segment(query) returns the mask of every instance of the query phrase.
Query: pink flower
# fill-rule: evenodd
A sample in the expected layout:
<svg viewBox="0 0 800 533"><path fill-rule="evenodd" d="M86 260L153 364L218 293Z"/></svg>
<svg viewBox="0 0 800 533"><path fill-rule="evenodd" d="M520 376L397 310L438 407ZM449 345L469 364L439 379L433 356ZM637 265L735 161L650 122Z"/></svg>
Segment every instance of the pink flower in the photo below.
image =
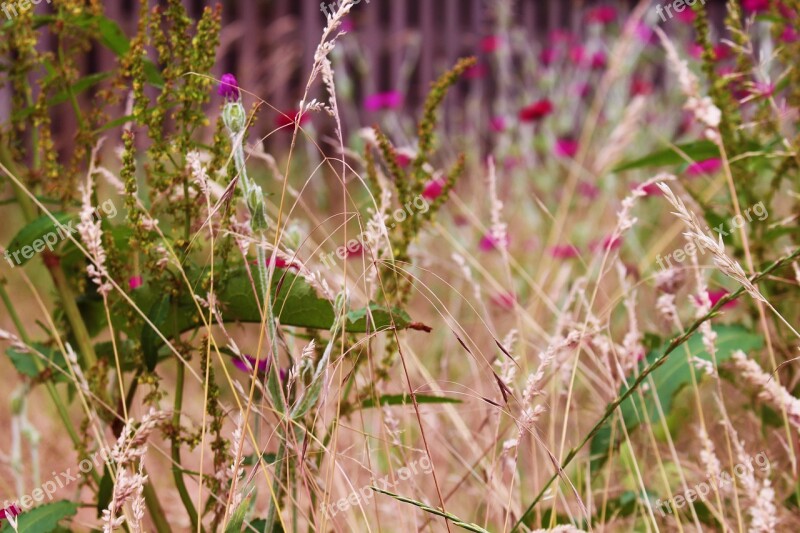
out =
<svg viewBox="0 0 800 533"><path fill-rule="evenodd" d="M491 303L500 308L507 311L513 310L517 301L516 295L512 292L502 292L492 295L490 298Z"/></svg>
<svg viewBox="0 0 800 533"><path fill-rule="evenodd" d="M549 35L548 39L551 43L556 44L568 43L572 41L575 37L569 31L562 29L557 29L552 31Z"/></svg>
<svg viewBox="0 0 800 533"><path fill-rule="evenodd" d="M683 11L679 12L676 11L676 18L680 21L684 23L693 23L697 16L694 10L690 8L691 9L684 9Z"/></svg>
<svg viewBox="0 0 800 533"><path fill-rule="evenodd" d="M730 293L725 289L719 289L717 290L708 290L707 293L712 307L718 303L721 299ZM733 300L722 305L722 309L727 309L731 308L736 307L738 303L736 300ZM700 305L700 298L694 296L695 301Z"/></svg>
<svg viewBox="0 0 800 533"><path fill-rule="evenodd" d="M701 59L703 51L703 47L696 43L692 43L688 45L688 53L692 58L697 59Z"/></svg>
<svg viewBox="0 0 800 533"><path fill-rule="evenodd" d="M602 51L596 51L592 56L590 64L591 68L597 70L604 69L607 64L607 59L606 54Z"/></svg>
<svg viewBox="0 0 800 533"><path fill-rule="evenodd" d="M577 192L583 197L591 200L596 199L599 195L600 191L598 187L592 183L586 181L582 181L577 184Z"/></svg>
<svg viewBox="0 0 800 533"><path fill-rule="evenodd" d="M652 27L644 23L639 22L636 28L636 35L640 42L644 44L651 44L655 42L655 36Z"/></svg>
<svg viewBox="0 0 800 533"><path fill-rule="evenodd" d="M576 45L571 47L568 54L569 58L574 64L579 65L583 63L585 58L586 53L585 48L581 45Z"/></svg>
<svg viewBox="0 0 800 533"><path fill-rule="evenodd" d="M495 116L490 119L490 127L493 131L498 133L503 132L506 128L506 122L504 117L500 116Z"/></svg>
<svg viewBox="0 0 800 533"><path fill-rule="evenodd" d="M521 109L519 113L519 119L523 122L531 122L540 120L553 112L553 104L547 99L541 99L528 106Z"/></svg>
<svg viewBox="0 0 800 533"><path fill-rule="evenodd" d="M588 11L586 17L587 22L605 25L609 24L615 21L617 15L616 10L613 6L607 5L601 5Z"/></svg>
<svg viewBox="0 0 800 533"><path fill-rule="evenodd" d="M590 243L589 248L592 252L607 251L611 251L620 248L622 244L622 238L620 237L607 236L601 241L594 241Z"/></svg>
<svg viewBox="0 0 800 533"><path fill-rule="evenodd" d="M289 261L275 254L274 259L274 264L277 269L292 269L297 271L301 268L298 264ZM266 259L266 264L268 267L271 263L271 256ZM251 264L257 265L257 261L252 261Z"/></svg>
<svg viewBox="0 0 800 533"><path fill-rule="evenodd" d="M751 93L756 95L760 97L769 97L773 95L775 88L774 84L766 82L756 82L751 92Z"/></svg>
<svg viewBox="0 0 800 533"><path fill-rule="evenodd" d="M694 177L713 174L721 169L721 159L717 158L713 158L695 162L689 165L686 171L687 176Z"/></svg>
<svg viewBox="0 0 800 533"><path fill-rule="evenodd" d="M642 184L632 183L630 186L630 190L640 189L644 192L645 196L660 196L664 194L662 192L655 183L652 183L642 186Z"/></svg>
<svg viewBox="0 0 800 533"><path fill-rule="evenodd" d="M464 77L467 79L481 79L487 76L488 71L488 67L482 63L478 63L464 71Z"/></svg>
<svg viewBox="0 0 800 533"><path fill-rule="evenodd" d="M485 234L479 242L479 249L486 252L500 249L501 247L508 248L508 242L501 242L494 236L490 234Z"/></svg>
<svg viewBox="0 0 800 533"><path fill-rule="evenodd" d="M630 91L632 95L641 95L645 96L653 93L653 85L646 80L638 76L634 76L631 82Z"/></svg>
<svg viewBox="0 0 800 533"><path fill-rule="evenodd" d="M427 182L424 187L422 194L423 198L430 200L434 200L442 194L445 184L445 180L442 178L437 178Z"/></svg>
<svg viewBox="0 0 800 533"><path fill-rule="evenodd" d="M129 288L131 291L135 290L139 288L143 285L143 280L142 276L134 276L129 279Z"/></svg>
<svg viewBox="0 0 800 533"><path fill-rule="evenodd" d="M541 50L539 56L540 62L545 66L550 66L555 60L557 56L557 52L555 48L547 47Z"/></svg>
<svg viewBox="0 0 800 533"><path fill-rule="evenodd" d="M577 141L570 138L566 137L557 139L555 145L555 154L560 157L569 158L573 158L577 154L579 146Z"/></svg>
<svg viewBox="0 0 800 533"><path fill-rule="evenodd" d="M575 258L579 256L579 252L578 248L573 245L557 245L549 248L548 252L553 258L560 259L568 259Z"/></svg>
<svg viewBox="0 0 800 533"><path fill-rule="evenodd" d="M411 162L412 158L409 154L402 152L397 151L395 156L395 160L398 166L405 169Z"/></svg>
<svg viewBox="0 0 800 533"><path fill-rule="evenodd" d="M492 53L499 49L503 42L503 38L500 36L494 35L490 35L481 39L480 44L481 50L485 53Z"/></svg>
<svg viewBox="0 0 800 533"><path fill-rule="evenodd" d="M241 371L251 373L256 364L256 359L248 354L243 354L243 357L234 357L232 361L235 366ZM269 358L267 357L258 361L258 373L264 374L268 368Z"/></svg>
<svg viewBox="0 0 800 533"><path fill-rule="evenodd" d="M764 12L769 10L770 6L770 0L742 0L742 6L745 12L749 14L754 13L759 13Z"/></svg>
<svg viewBox="0 0 800 533"><path fill-rule="evenodd" d="M218 94L226 100L231 102L239 100L240 94L237 78L231 73L222 74L218 88Z"/></svg>
<svg viewBox="0 0 800 533"><path fill-rule="evenodd" d="M295 121L299 117L299 125L301 126L309 121L311 117L307 114L300 115L299 110L292 110L277 114L275 121L275 126L280 129L286 129L290 131L293 129Z"/></svg>
<svg viewBox="0 0 800 533"><path fill-rule="evenodd" d="M352 32L355 28L353 22L349 17L344 17L341 22L340 31L347 33L348 33Z"/></svg>
<svg viewBox="0 0 800 533"><path fill-rule="evenodd" d="M800 38L800 36L795 28L789 25L787 25L782 34L780 38L783 42L788 43L792 43L797 42Z"/></svg>
<svg viewBox="0 0 800 533"><path fill-rule="evenodd" d="M367 111L374 112L386 109L394 109L400 107L403 102L403 95L397 91L387 91L389 92L375 93L365 98L364 103L364 107Z"/></svg>
<svg viewBox="0 0 800 533"><path fill-rule="evenodd" d="M573 86L573 90L575 94L581 98L586 98L590 94L591 88L591 84L585 82L583 83L578 83Z"/></svg>

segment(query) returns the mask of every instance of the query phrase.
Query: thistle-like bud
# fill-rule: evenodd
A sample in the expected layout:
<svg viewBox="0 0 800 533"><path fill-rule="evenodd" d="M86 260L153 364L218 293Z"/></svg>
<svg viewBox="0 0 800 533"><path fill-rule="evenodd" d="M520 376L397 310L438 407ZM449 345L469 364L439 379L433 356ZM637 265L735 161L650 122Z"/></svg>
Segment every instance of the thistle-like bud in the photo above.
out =
<svg viewBox="0 0 800 533"><path fill-rule="evenodd" d="M236 77L232 74L226 73L221 78L218 88L218 94L224 98L229 102L238 101L240 98L240 93Z"/></svg>
<svg viewBox="0 0 800 533"><path fill-rule="evenodd" d="M246 121L246 114L243 106L240 101L226 103L222 111L223 122L232 137L241 133L244 129Z"/></svg>
<svg viewBox="0 0 800 533"><path fill-rule="evenodd" d="M268 228L268 224L262 189L259 185L253 184L249 191L247 193L246 204L251 216L251 227L253 231L264 231Z"/></svg>

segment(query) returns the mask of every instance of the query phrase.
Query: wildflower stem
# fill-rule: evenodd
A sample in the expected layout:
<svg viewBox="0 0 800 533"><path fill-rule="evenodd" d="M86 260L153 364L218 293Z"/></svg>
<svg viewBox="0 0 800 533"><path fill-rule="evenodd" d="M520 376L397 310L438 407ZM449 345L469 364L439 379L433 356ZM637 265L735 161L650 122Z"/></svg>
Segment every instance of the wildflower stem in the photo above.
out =
<svg viewBox="0 0 800 533"><path fill-rule="evenodd" d="M599 431L610 417L616 412L617 408L635 392L649 375L665 363L669 355L688 340L704 322L713 318L724 305L737 298L747 290L742 286L735 291L723 297L704 315L691 324L685 332L672 340L667 347L663 355L646 367L620 396L608 405L603 415L576 447L572 448L558 467L558 472L552 475L515 524L511 532L517 531L533 510L555 480L563 474L563 470L577 456L580 451ZM790 254L773 262L760 273L753 275L749 279L753 285L774 271L800 257L800 247Z"/></svg>
<svg viewBox="0 0 800 533"><path fill-rule="evenodd" d="M172 470L175 484L182 502L189 516L192 526L192 530L196 531L198 527L198 516L190 495L183 478L183 472L180 451L180 422L184 389L185 367L182 363L178 362L174 405L172 425L173 425L173 430L171 446L171 454L173 462Z"/></svg>

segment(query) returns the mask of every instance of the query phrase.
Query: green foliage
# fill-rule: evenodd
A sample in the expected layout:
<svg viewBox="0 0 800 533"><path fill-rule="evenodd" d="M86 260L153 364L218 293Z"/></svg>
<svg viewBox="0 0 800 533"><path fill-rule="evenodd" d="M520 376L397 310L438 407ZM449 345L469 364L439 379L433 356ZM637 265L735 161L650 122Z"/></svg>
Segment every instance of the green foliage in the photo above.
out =
<svg viewBox="0 0 800 533"><path fill-rule="evenodd" d="M684 387L691 384L691 376L690 359L695 357L711 362L711 357L704 348L701 335L698 331L684 345L669 355L665 363L654 371L647 382L653 385L646 391L640 389L639 394L634 393L619 406L618 410L629 434L643 422L648 421L655 425L659 419L659 405L665 416L669 415L675 395ZM718 364L728 361L735 350L751 351L760 348L763 344L763 338L740 326L719 325L713 328L718 335L716 344L717 350L715 357ZM590 443L592 473L596 472L605 462L611 450L616 448L622 440L622 429L613 428L610 420L597 433ZM660 349L650 352L644 361L640 362L640 370L662 357L670 343L665 343ZM698 381L703 373L695 369ZM626 377L630 383L635 379L635 375ZM623 384L618 397L627 390ZM617 436L612 443L612 433Z"/></svg>
<svg viewBox="0 0 800 533"><path fill-rule="evenodd" d="M78 504L65 500L61 501L45 504L24 512L18 516L18 531L21 533L50 533L59 529L59 522L77 514ZM13 533L14 531L10 524L6 523L0 533Z"/></svg>

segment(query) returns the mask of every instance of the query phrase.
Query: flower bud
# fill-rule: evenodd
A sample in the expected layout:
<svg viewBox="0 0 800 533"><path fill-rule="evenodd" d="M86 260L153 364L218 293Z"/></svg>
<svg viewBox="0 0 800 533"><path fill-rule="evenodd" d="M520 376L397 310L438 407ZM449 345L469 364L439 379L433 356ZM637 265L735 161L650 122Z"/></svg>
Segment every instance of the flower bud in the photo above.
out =
<svg viewBox="0 0 800 533"><path fill-rule="evenodd" d="M231 135L236 135L242 132L244 129L246 121L246 114L243 106L239 101L226 103L222 111L223 122Z"/></svg>
<svg viewBox="0 0 800 533"><path fill-rule="evenodd" d="M253 184L253 185L247 194L246 203L251 216L251 228L255 231L263 231L267 229L268 225L262 190L260 186Z"/></svg>

